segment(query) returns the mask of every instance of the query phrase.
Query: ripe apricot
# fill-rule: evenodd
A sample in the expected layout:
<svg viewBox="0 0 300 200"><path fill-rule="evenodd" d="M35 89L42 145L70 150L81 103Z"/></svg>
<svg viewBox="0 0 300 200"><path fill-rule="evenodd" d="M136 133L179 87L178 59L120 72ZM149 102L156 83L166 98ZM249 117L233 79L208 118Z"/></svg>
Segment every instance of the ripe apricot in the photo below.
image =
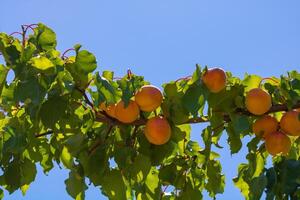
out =
<svg viewBox="0 0 300 200"><path fill-rule="evenodd" d="M136 104L137 103L142 111L150 112L153 111L161 105L163 98L163 96L161 92L157 87L150 85L146 85L142 87L141 88L136 94L135 97Z"/></svg>
<svg viewBox="0 0 300 200"><path fill-rule="evenodd" d="M255 115L261 115L265 113L271 108L272 104L271 96L265 91L259 88L254 88L247 93L245 102L247 110L251 113Z"/></svg>
<svg viewBox="0 0 300 200"><path fill-rule="evenodd" d="M267 135L265 139L265 146L267 151L273 156L278 154L281 153L284 155L286 155L290 150L291 146L291 142L288 136L282 132L280 131L276 131Z"/></svg>
<svg viewBox="0 0 300 200"><path fill-rule="evenodd" d="M266 136L272 132L273 132L277 131L278 127L278 123L277 119L271 116L267 115L264 116L257 120L253 123L252 128L253 132L259 137L265 138Z"/></svg>
<svg viewBox="0 0 300 200"><path fill-rule="evenodd" d="M226 75L223 69L219 68L211 68L213 69L208 69L203 76L202 79L204 83L209 90L209 91L213 93L217 93L224 89L226 85Z"/></svg>
<svg viewBox="0 0 300 200"><path fill-rule="evenodd" d="M104 111L111 117L116 118L115 112L116 104L111 104L107 106L106 106L104 102L100 104L100 109Z"/></svg>
<svg viewBox="0 0 300 200"><path fill-rule="evenodd" d="M166 118L160 116L156 116L156 117L151 118L147 121L144 132L146 137L149 142L156 145L160 145L164 144L168 142L171 136L171 128Z"/></svg>
<svg viewBox="0 0 300 200"><path fill-rule="evenodd" d="M118 120L124 123L130 123L138 119L140 110L136 102L132 100L130 100L128 105L129 106L125 107L125 103L122 101L118 102L115 109L115 115Z"/></svg>
<svg viewBox="0 0 300 200"><path fill-rule="evenodd" d="M299 115L300 113L294 110L292 111L286 112L282 117L280 121L280 126L282 130L283 131L287 134L293 136L300 136L300 124Z"/></svg>

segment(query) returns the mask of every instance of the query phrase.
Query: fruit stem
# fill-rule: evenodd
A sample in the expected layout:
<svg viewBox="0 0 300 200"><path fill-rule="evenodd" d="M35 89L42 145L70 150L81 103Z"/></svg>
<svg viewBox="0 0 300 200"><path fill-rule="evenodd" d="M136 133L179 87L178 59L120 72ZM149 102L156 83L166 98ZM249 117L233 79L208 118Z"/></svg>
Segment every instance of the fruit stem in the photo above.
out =
<svg viewBox="0 0 300 200"><path fill-rule="evenodd" d="M191 79L192 77L190 74L189 76L183 77L176 80L175 81L176 84L178 81L187 80Z"/></svg>
<svg viewBox="0 0 300 200"><path fill-rule="evenodd" d="M68 48L70 49L65 50L62 55L61 57L64 61L67 57L66 54L70 51L75 51L75 49L73 48Z"/></svg>
<svg viewBox="0 0 300 200"><path fill-rule="evenodd" d="M27 25L22 25L27 28L25 29L26 31L27 32L29 28L34 32L34 30L33 26L38 26L38 24L31 24Z"/></svg>
<svg viewBox="0 0 300 200"><path fill-rule="evenodd" d="M26 32L27 30L24 25L21 26L22 30L22 44L23 50L25 48L26 42Z"/></svg>
<svg viewBox="0 0 300 200"><path fill-rule="evenodd" d="M129 68L127 71L127 78L129 81L132 77L132 75L133 75L131 70Z"/></svg>
<svg viewBox="0 0 300 200"><path fill-rule="evenodd" d="M37 134L36 133L35 138L37 138L48 135L52 134L55 132L53 130L49 130L49 131L39 134Z"/></svg>
<svg viewBox="0 0 300 200"><path fill-rule="evenodd" d="M14 32L12 32L12 33L8 35L11 36L18 34L22 36L24 35L20 32L16 32L18 31Z"/></svg>
<svg viewBox="0 0 300 200"><path fill-rule="evenodd" d="M279 83L276 79L268 77L264 78L260 81L259 86L260 88L261 86L263 81L268 80L272 81L277 84L279 84Z"/></svg>

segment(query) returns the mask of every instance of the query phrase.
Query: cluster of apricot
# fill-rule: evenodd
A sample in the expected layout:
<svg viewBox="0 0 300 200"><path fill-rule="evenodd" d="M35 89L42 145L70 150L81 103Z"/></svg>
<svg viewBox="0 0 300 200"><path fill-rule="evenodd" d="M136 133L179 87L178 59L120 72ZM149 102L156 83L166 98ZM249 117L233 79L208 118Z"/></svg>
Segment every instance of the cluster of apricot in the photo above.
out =
<svg viewBox="0 0 300 200"><path fill-rule="evenodd" d="M138 119L140 115L140 111L149 112L155 111L161 104L163 100L163 96L161 92L157 87L150 85L145 85L138 90L134 96L129 102L126 107L125 104L122 100L115 104L106 105L104 102L100 104L100 110L104 111L109 116L116 119L121 122L126 124L130 124ZM160 145L164 144L170 140L171 134L171 128L168 121L165 117L161 116L155 116L147 120L144 131L145 136L149 142L156 145ZM225 72L221 69L217 68L213 68L208 70L203 77L203 82L211 92L216 93L220 92L225 87L226 83L226 77Z"/></svg>
<svg viewBox="0 0 300 200"><path fill-rule="evenodd" d="M246 93L245 103L247 110L252 114L261 117L254 122L252 126L253 132L259 137L265 140L265 146L267 151L272 155L282 154L285 155L290 151L291 145L290 136L300 136L300 119L299 121L300 110L294 110L284 113L279 123L276 118L266 114L270 109L272 105L272 99L270 94L261 88L255 88ZM163 100L163 96L161 92L157 87L150 85L146 85L137 91L133 99L129 103L127 107L123 101L106 106L104 102L100 105L100 109L106 112L109 116L118 120L124 123L131 123L138 119L140 114L140 111L149 112L155 111L161 104ZM169 141L171 134L171 129L168 120L162 116L155 116L147 120L144 131L145 136L150 143L157 145L162 145ZM218 68L207 69L202 78L202 81L209 91L213 93L218 93L226 87L226 74L222 69Z"/></svg>
<svg viewBox="0 0 300 200"><path fill-rule="evenodd" d="M271 95L267 92L260 88L254 88L248 92L246 96L245 103L247 109L252 115L262 116L254 122L252 126L253 132L259 137L265 140L265 146L267 151L272 155L282 154L285 155L290 151L291 146L291 142L290 137L300 136L300 109L296 110L289 111L284 113L279 123L276 118L269 115L265 115L270 109L272 105L272 100ZM202 80L211 93L217 93L221 91L225 88L226 84L226 74L222 69L218 68L214 68L208 70L203 76Z"/></svg>
<svg viewBox="0 0 300 200"><path fill-rule="evenodd" d="M155 111L161 104L163 100L163 96L161 92L157 87L150 85L145 85L138 90L135 95L133 99L130 100L128 105L126 107L124 101L120 100L117 104L113 104L106 106L104 102L100 104L100 109L106 112L109 116L118 120L123 123L131 123L137 120L140 115L140 111L149 112ZM160 145L164 144L170 140L171 134L171 128L167 119L162 116L155 116L148 119L145 126L144 133L146 137L149 142L156 145Z"/></svg>
<svg viewBox="0 0 300 200"><path fill-rule="evenodd" d="M262 116L254 122L252 128L254 133L259 137L265 140L265 146L267 151L272 155L282 154L285 155L290 151L291 145L291 141L289 136L300 136L300 122L299 118L300 112L296 110L289 111L284 113L279 123L276 118L269 115L264 115L264 114L268 112L272 105L271 95L259 87L251 90L247 93L245 102L247 110L251 113L255 115L262 115Z"/></svg>

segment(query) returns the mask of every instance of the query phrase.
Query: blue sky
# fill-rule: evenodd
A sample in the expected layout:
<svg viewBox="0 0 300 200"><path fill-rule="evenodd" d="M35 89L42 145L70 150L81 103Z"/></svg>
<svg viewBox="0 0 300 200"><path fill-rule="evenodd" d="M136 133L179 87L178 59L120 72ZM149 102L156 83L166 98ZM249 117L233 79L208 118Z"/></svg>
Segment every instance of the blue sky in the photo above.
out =
<svg viewBox="0 0 300 200"><path fill-rule="evenodd" d="M191 0L187 1L177 0L158 0L144 1L138 0L118 1L88 0L84 1L74 0L28 0L24 1L16 0L1 0L0 19L0 31L9 33L18 30L21 24L27 24L41 22L51 27L56 31L58 38L58 49L63 51L77 43L81 43L83 47L93 52L97 57L99 65L99 70L113 70L118 75L123 75L127 68L131 68L134 73L142 75L152 83L158 86L165 82L189 75L193 72L196 63L203 65L223 67L225 70L232 71L234 75L242 77L245 73L256 74L263 76L279 76L289 70L300 70L300 23L300 2L296 0L285 1L271 0L251 0L240 1L236 0L216 1ZM35 182L31 186L24 198L19 191L10 196L6 195L5 199L12 200L34 200L71 199L65 191L64 180L67 176L67 170L54 169L47 177L39 171ZM238 163L244 161L244 155L237 155L231 156L226 147L221 151L223 170L227 176L227 181L225 193L216 197L220 199L242 199L240 192L233 186L231 178L236 175ZM91 187L87 192L86 200L99 199L100 193L99 189ZM195 125L192 133L193 139L198 140L203 125ZM226 136L221 139L221 145L226 146ZM102 195L100 199L106 199Z"/></svg>

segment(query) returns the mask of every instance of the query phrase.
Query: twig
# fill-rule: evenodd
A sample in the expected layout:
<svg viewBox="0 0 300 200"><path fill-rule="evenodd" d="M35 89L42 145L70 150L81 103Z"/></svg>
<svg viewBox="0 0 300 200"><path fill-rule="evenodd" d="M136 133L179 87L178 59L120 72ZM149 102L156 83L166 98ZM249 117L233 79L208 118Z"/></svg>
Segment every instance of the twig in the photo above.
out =
<svg viewBox="0 0 300 200"><path fill-rule="evenodd" d="M75 89L79 91L83 96L87 104L94 110L94 105L89 99L87 96L87 95L84 90L83 90L76 86Z"/></svg>
<svg viewBox="0 0 300 200"><path fill-rule="evenodd" d="M54 131L50 130L48 131L40 134L36 134L35 137L38 138L43 136L50 135L54 133Z"/></svg>
<svg viewBox="0 0 300 200"><path fill-rule="evenodd" d="M135 143L136 139L138 130L139 126L140 125L136 125L134 128L133 133L131 137L131 146L133 146L134 148L136 141Z"/></svg>
<svg viewBox="0 0 300 200"><path fill-rule="evenodd" d="M62 55L61 58L63 59L68 58L65 56L66 54L67 53L70 51L75 51L75 49L74 48L70 48L66 50L65 50Z"/></svg>
<svg viewBox="0 0 300 200"><path fill-rule="evenodd" d="M166 191L169 186L168 184L166 187L165 185L165 187L161 193L160 199L162 199Z"/></svg>

